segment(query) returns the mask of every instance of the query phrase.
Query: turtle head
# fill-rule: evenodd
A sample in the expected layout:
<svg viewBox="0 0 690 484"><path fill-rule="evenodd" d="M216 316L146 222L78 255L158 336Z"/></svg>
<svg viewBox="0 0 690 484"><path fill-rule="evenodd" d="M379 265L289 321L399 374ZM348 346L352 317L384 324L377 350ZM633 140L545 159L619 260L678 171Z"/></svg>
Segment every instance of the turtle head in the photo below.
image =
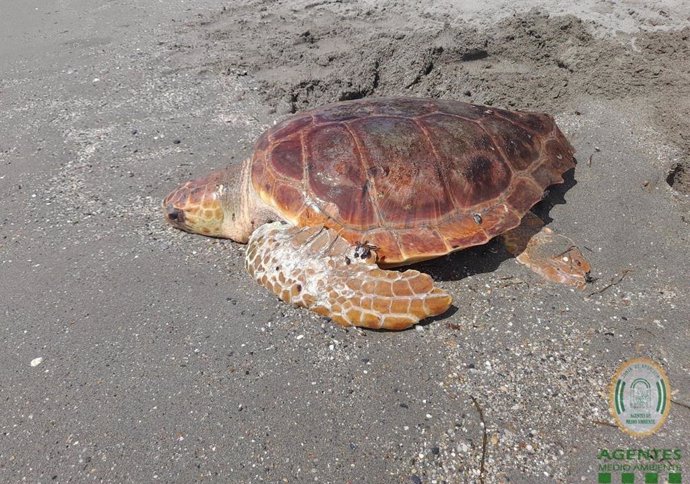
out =
<svg viewBox="0 0 690 484"><path fill-rule="evenodd" d="M186 182L171 192L163 201L162 206L165 218L172 226L185 231L213 237L228 238L236 242L247 243L251 234L255 228L277 218L275 211L259 200L251 186L251 159L247 159L241 166L230 165L223 169L213 172L207 176Z"/></svg>
<svg viewBox="0 0 690 484"><path fill-rule="evenodd" d="M179 186L163 199L163 217L174 227L187 232L232 240L246 244L254 228L276 218L274 212L264 205L258 206L250 180L251 159L246 159L241 166L230 165L207 176L190 181Z"/></svg>
<svg viewBox="0 0 690 484"><path fill-rule="evenodd" d="M226 215L224 206L228 196L227 191L234 187L228 187L226 170L221 170L212 173L208 176L186 182L178 187L165 197L162 206L165 218L172 226L185 231L215 237L223 237L232 238L227 229L225 221Z"/></svg>

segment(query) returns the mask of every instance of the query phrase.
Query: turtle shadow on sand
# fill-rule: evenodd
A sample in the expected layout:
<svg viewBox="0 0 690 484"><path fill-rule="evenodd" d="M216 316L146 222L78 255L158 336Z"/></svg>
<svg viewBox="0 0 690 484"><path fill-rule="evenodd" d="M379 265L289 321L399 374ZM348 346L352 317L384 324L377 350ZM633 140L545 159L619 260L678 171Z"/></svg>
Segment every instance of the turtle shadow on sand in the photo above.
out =
<svg viewBox="0 0 690 484"><path fill-rule="evenodd" d="M431 275L435 280L444 281L457 281L473 275L493 272L506 260L514 258L505 248L498 236L485 244L472 247L452 253L440 258L414 264L408 267ZM575 167L563 174L564 183L550 186L543 200L530 209L547 225L554 220L549 216L551 209L557 205L566 204L565 193L577 184L575 177ZM453 313L449 312L436 319L444 319Z"/></svg>

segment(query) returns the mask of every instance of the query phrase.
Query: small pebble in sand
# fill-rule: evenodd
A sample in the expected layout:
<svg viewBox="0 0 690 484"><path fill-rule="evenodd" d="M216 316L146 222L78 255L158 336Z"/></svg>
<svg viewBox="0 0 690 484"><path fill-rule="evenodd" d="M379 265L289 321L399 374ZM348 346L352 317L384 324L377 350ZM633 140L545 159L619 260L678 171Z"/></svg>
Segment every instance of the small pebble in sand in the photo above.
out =
<svg viewBox="0 0 690 484"><path fill-rule="evenodd" d="M42 357L38 357L31 360L30 365L33 367L35 367L41 364L43 360L43 358Z"/></svg>

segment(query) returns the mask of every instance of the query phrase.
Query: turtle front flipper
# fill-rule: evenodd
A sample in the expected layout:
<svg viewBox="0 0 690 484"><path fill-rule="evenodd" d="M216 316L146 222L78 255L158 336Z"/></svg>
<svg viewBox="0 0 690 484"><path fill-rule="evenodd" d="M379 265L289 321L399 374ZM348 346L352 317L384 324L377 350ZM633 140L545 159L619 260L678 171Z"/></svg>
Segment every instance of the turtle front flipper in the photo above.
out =
<svg viewBox="0 0 690 484"><path fill-rule="evenodd" d="M543 221L532 212L528 212L522 220L521 225L503 234L503 241L508 251L517 258L518 262L525 265L538 274L551 281L577 287L582 290L590 279L591 266L582 253L571 240L564 236L556 233L544 225Z"/></svg>
<svg viewBox="0 0 690 484"><path fill-rule="evenodd" d="M250 237L246 255L246 269L259 283L273 291L283 301L308 308L344 326L358 326L377 329L401 330L410 327L425 318L442 314L451 306L452 298L444 291L435 287L430 276L414 270L407 270L403 272L380 269L376 264L376 255L373 248L363 245L352 245L341 237L333 230L322 227L299 228L279 222L260 226Z"/></svg>

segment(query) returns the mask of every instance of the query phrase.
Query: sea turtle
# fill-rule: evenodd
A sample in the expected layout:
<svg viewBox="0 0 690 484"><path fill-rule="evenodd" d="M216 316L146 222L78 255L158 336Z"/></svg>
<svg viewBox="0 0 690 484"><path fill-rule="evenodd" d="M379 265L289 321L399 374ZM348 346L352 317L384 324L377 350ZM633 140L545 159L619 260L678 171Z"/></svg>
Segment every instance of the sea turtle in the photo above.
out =
<svg viewBox="0 0 690 484"><path fill-rule="evenodd" d="M398 330L449 310L452 296L436 286L430 276L414 270L396 271L389 268L434 258L487 241L502 234L509 251L531 269L551 280L582 287L589 276L589 263L569 240L550 231L529 209L541 200L547 186L563 182L562 175L575 166L574 150L548 114L510 111L449 100L410 98L370 98L332 104L299 113L273 126L259 137L251 158L180 186L163 200L165 219L180 230L247 243L246 268L255 279L288 303L306 307L340 324Z"/></svg>

